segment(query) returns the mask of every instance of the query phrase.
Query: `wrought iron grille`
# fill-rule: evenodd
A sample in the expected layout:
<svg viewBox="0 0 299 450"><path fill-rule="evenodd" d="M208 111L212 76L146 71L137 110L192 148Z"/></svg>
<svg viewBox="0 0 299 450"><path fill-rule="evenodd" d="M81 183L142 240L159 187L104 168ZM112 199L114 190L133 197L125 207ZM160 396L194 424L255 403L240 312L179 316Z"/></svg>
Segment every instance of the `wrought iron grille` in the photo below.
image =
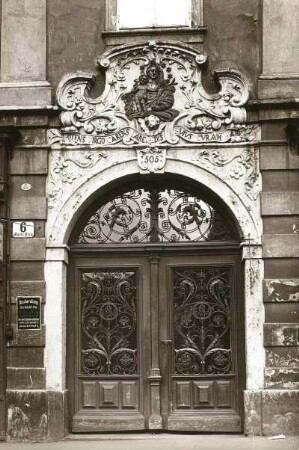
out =
<svg viewBox="0 0 299 450"><path fill-rule="evenodd" d="M81 372L90 375L112 375L137 374L137 272L133 269L125 271L115 269L111 270L106 269L102 271L82 273L81 302Z"/></svg>
<svg viewBox="0 0 299 450"><path fill-rule="evenodd" d="M155 189L138 189L118 196L101 206L88 220L79 235L78 243L95 244L122 243L184 242L205 241L222 241L233 240L233 234L227 225L225 220L213 206L196 196L190 195L184 192L172 189L159 190Z"/></svg>
<svg viewBox="0 0 299 450"><path fill-rule="evenodd" d="M221 268L202 267L198 268L173 268L174 334L174 370L175 374L191 375L198 374L226 374L231 373L232 367L231 355L230 304L230 268Z"/></svg>

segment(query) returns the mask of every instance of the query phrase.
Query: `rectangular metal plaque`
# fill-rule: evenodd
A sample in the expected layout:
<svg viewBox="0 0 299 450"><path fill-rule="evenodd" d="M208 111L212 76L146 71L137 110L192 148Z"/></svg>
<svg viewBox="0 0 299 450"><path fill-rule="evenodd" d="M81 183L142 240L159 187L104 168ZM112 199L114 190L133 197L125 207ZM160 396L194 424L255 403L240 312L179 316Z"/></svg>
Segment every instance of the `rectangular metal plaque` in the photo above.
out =
<svg viewBox="0 0 299 450"><path fill-rule="evenodd" d="M41 328L41 297L35 296L21 296L17 298L17 323L18 329L22 329L33 330Z"/></svg>
<svg viewBox="0 0 299 450"><path fill-rule="evenodd" d="M20 221L16 222L13 222L12 227L12 236L16 238L23 238L34 237L35 229L34 222L24 221Z"/></svg>

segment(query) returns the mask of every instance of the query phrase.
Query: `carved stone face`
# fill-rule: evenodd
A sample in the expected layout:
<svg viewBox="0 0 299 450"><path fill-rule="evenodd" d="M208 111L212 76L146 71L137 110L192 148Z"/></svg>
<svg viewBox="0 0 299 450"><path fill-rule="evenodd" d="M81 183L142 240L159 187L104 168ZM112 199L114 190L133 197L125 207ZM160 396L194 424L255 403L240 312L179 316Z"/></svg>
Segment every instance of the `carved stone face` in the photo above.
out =
<svg viewBox="0 0 299 450"><path fill-rule="evenodd" d="M153 65L150 65L147 70L147 75L150 79L154 80L158 78L159 74L157 67Z"/></svg>

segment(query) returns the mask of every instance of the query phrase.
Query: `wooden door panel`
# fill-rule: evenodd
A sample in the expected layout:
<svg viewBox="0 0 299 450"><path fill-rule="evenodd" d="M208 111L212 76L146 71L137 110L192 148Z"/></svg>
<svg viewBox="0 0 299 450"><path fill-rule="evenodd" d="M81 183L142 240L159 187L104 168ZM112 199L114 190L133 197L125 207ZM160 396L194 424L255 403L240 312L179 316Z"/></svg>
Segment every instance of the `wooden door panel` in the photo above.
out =
<svg viewBox="0 0 299 450"><path fill-rule="evenodd" d="M145 421L143 408L144 400L144 374L146 367L146 360L140 349L147 345L143 336L144 328L143 310L147 303L144 279L144 268L142 264L134 265L132 259L132 265L122 264L112 265L110 259L94 266L76 268L77 291L76 324L77 332L76 340L75 385L75 409L73 419L73 432L131 430L145 429Z"/></svg>
<svg viewBox="0 0 299 450"><path fill-rule="evenodd" d="M211 257L205 262L203 258L191 257L165 257L160 272L166 274L162 279L168 288L161 286L161 298L167 297L169 305L161 304L161 315L164 325L167 316L168 333L161 327L164 342L168 340L168 365L163 364L163 376L162 390L164 402L169 402L163 408L165 429L181 431L210 431L236 432L241 431L241 400L239 394L239 377L236 317L236 266L229 257L221 261ZM168 384L164 378L168 378Z"/></svg>

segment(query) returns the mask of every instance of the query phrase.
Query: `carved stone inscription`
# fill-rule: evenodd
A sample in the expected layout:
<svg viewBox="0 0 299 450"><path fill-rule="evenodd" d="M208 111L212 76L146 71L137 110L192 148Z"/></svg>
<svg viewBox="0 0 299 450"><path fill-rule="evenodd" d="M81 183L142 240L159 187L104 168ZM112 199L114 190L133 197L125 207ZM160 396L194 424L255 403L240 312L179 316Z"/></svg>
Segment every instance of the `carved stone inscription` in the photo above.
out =
<svg viewBox="0 0 299 450"><path fill-rule="evenodd" d="M105 91L98 99L90 97L88 92L94 82L93 74L78 73L65 76L59 86L57 93L57 101L62 110L61 117L62 130L50 130L49 140L53 148L80 146L151 145L166 143L175 144L184 144L242 142L254 140L254 127L246 125L246 112L244 106L248 99L249 91L248 82L239 72L222 70L216 73L221 90L216 94L208 94L204 89L202 83L202 65L207 61L207 55L191 47L173 42L162 43L150 42L148 43L115 48L105 53L99 61L99 66L107 70Z"/></svg>

